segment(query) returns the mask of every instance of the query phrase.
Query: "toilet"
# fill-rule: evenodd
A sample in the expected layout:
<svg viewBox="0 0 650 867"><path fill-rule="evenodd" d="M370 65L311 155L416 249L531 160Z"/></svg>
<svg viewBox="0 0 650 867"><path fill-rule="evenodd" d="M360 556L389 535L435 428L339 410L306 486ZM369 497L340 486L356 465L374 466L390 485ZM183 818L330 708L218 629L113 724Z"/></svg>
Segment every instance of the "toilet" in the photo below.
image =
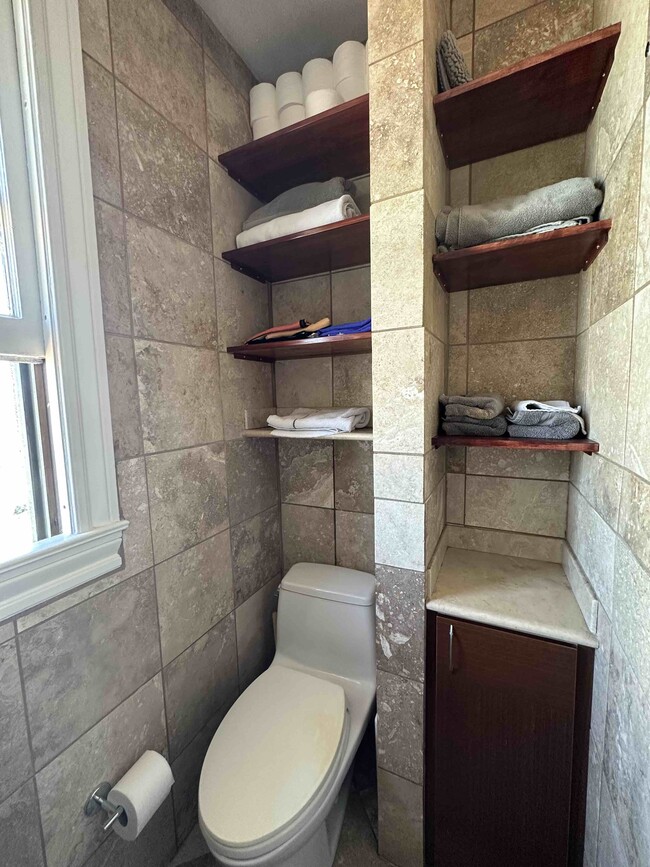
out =
<svg viewBox="0 0 650 867"><path fill-rule="evenodd" d="M355 755L373 709L375 697L375 576L349 568L300 562L291 568L280 584L277 626L277 649L271 666L248 687L230 709L213 738L203 764L199 787L199 825L209 848L219 863L228 867L332 867L346 805Z"/></svg>

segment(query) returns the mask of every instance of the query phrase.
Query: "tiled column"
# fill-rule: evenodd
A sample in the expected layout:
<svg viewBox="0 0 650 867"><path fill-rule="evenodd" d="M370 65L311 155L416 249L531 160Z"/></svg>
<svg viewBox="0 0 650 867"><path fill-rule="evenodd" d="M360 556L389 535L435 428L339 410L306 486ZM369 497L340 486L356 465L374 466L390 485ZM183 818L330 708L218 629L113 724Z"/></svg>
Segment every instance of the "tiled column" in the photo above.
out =
<svg viewBox="0 0 650 867"><path fill-rule="evenodd" d="M371 273L373 336L373 374L376 571L378 585L377 620L379 853L400 867L423 863L423 753L424 601L427 569L444 526L444 457L431 449L431 438L437 423L437 395L443 389L447 324L446 300L432 273L433 216L445 201L446 173L434 129L431 98L435 90L435 46L439 32L446 26L445 5L412 0L397 5L387 0L369 0L371 196Z"/></svg>

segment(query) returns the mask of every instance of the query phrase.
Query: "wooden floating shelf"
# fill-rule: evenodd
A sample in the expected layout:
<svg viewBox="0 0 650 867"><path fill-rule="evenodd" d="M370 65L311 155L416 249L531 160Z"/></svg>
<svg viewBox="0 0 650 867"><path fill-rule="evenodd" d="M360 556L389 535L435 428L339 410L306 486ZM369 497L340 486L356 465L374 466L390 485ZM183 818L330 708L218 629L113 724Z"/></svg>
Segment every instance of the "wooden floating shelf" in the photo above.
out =
<svg viewBox="0 0 650 867"><path fill-rule="evenodd" d="M433 100L437 125L448 168L454 168L581 132L587 128L596 111L613 62L615 49L622 28L618 23L564 44L505 69L494 72L438 95Z"/></svg>
<svg viewBox="0 0 650 867"><path fill-rule="evenodd" d="M278 341L261 344L247 344L228 347L227 351L236 358L270 363L281 360L290 360L321 357L331 357L337 355L353 355L370 353L372 349L372 336L371 331L359 334L343 335L296 340Z"/></svg>
<svg viewBox="0 0 650 867"><path fill-rule="evenodd" d="M450 446L515 449L531 450L584 452L591 455L599 451L599 443L585 438L578 438L566 440L555 440L524 438L517 438L508 436L490 437L457 436L445 435L439 435L432 438L432 444L436 449L442 446Z"/></svg>
<svg viewBox="0 0 650 867"><path fill-rule="evenodd" d="M444 289L451 292L573 274L588 268L607 242L612 220L602 220L584 225L556 230L544 233L503 240L434 255L433 260L434 271Z"/></svg>
<svg viewBox="0 0 650 867"><path fill-rule="evenodd" d="M232 268L262 282L277 282L329 271L370 264L370 216L363 215L279 238L222 253L222 258L229 262Z"/></svg>
<svg viewBox="0 0 650 867"><path fill-rule="evenodd" d="M264 201L268 201L280 193L305 182L324 181L336 176L355 177L369 173L369 98L367 94L220 155L219 161L239 184Z"/></svg>
<svg viewBox="0 0 650 867"><path fill-rule="evenodd" d="M347 432L320 436L316 439L340 441L372 441L373 437L373 432L372 428L362 428ZM285 439L296 439L292 437L274 437L272 428L259 428L255 429L244 430L242 435L246 438L262 438Z"/></svg>

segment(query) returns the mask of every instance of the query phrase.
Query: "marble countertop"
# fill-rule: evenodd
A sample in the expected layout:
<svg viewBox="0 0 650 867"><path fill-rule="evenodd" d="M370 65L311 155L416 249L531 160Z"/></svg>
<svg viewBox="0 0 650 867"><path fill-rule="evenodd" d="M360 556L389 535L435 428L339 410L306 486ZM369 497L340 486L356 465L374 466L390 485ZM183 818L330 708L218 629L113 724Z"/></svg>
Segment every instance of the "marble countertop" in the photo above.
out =
<svg viewBox="0 0 650 867"><path fill-rule="evenodd" d="M561 565L548 562L453 548L448 548L432 593L427 601L427 608L438 613L470 620L545 638L596 648L599 642L588 628Z"/></svg>

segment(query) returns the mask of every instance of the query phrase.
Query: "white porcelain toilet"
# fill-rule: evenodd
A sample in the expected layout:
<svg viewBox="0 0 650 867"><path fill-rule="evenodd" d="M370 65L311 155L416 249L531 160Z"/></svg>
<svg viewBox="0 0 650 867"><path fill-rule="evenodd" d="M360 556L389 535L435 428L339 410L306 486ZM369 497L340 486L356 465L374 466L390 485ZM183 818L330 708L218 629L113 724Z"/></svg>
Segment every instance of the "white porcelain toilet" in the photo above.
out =
<svg viewBox="0 0 650 867"><path fill-rule="evenodd" d="M271 666L244 691L225 717L213 738L204 761L199 788L199 823L206 842L219 863L228 867L271 867L332 867L347 799L353 760L369 719L375 700L375 580L371 574L335 566L302 563L292 566L280 585L277 627L277 649Z"/></svg>

